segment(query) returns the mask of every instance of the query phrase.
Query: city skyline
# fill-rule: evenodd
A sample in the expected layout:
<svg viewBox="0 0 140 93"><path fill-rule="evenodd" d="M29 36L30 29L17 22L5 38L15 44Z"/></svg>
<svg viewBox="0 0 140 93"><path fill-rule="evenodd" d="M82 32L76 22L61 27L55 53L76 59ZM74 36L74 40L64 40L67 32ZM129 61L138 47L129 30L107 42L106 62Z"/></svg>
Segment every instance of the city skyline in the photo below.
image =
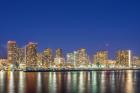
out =
<svg viewBox="0 0 140 93"><path fill-rule="evenodd" d="M21 47L20 47L16 41L14 40L15 41L10 40L8 41L7 42L7 43L5 47L6 47L5 50L6 48L5 53L5 54L6 55L2 56L0 56L2 58L7 58L8 54L7 53L8 46L8 42L14 42L15 43L17 48L22 49L24 49L27 45L31 43L32 45L32 43L37 45L36 49L37 47L37 53L44 53L42 52L46 49L51 49L52 55L55 56L55 54L56 56L55 51L60 48L61 49L63 50L63 55L66 59L66 57L68 53L73 53L71 52L76 51L80 49L86 49L86 51L89 56L90 60L94 58L92 58L93 56L93 55L100 51L107 51L108 53L108 58L114 60L115 58L116 51L126 50L130 50L130 49L119 49L114 52L115 53L111 55L110 51L106 48L102 49L99 49L95 51L93 49L94 52L89 53L89 51L87 50L90 50L83 47L77 48L78 49L74 49L71 51L67 51L69 52L64 51L65 49L58 47L54 49L50 48L52 47L47 47L41 50L43 51L40 51L39 49L40 45L39 44L35 42L31 42L30 40L30 42L26 42L26 44ZM131 53L135 56L140 56L140 55L136 55L132 49L131 51L133 52ZM2 54L3 55L4 53Z"/></svg>
<svg viewBox="0 0 140 93"><path fill-rule="evenodd" d="M65 52L64 54L64 49L60 48L56 48L55 50L51 49L53 48L47 47L44 49L42 50L44 51L38 51L39 44L34 42L29 42L25 45L23 46L25 47L21 47L17 45L19 44L15 41L13 41L9 40L8 42L7 40L7 48L6 53L7 51L7 56L10 56L8 55L9 47L11 44L12 46L14 49L14 50L11 50L16 52L16 49L14 48L17 48L18 51L23 51L20 53L18 54L23 54L25 53L21 53L24 51L28 51L27 48L27 47L31 46L35 47L36 54L37 53L41 53L47 56L52 57L52 56L57 57L62 57L66 58L68 53L69 54L71 55L71 53L73 53L77 51L81 51L80 50L86 53L87 53L88 56L89 54L90 61L92 56L94 59L94 55L95 55L101 52L102 53L106 55L107 53L107 59L110 59L115 60L115 58L113 59L109 57L110 53L109 52L111 51L105 50L99 50L94 53L93 52L91 56L88 52L88 49L84 48L82 48L74 49L73 51ZM115 52L113 56L115 57L117 52L120 51L131 51L133 56L140 56L138 55L134 55L133 51L129 49L119 49L116 51Z"/></svg>
<svg viewBox="0 0 140 93"><path fill-rule="evenodd" d="M140 0L62 0L4 0L0 0L0 93L139 93L140 91L140 31Z"/></svg>
<svg viewBox="0 0 140 93"><path fill-rule="evenodd" d="M33 42L29 42L28 44L24 46L24 48L19 47L16 41L8 41L7 44L7 59L1 59L1 64L4 65L0 68L2 69L2 68L10 70L15 70L13 69L21 70L30 69L39 70L44 69L44 71L47 67L48 71L50 69L58 69L56 70L63 69L73 69L78 68L76 69L83 68L81 69L98 68L121 68L130 68L137 67L139 64L139 57L133 55L131 50L120 50L116 51L115 55L115 59L113 59L113 60L109 58L109 51L103 50L97 51L96 54L94 54L92 55L92 59L90 59L91 55L90 56L87 52L87 49L83 48L81 48L77 50L72 51L66 54L63 53L63 49L59 48L58 47L55 51L55 53L53 53L51 48L47 48L43 50L45 51L39 52L38 51L38 44Z"/></svg>

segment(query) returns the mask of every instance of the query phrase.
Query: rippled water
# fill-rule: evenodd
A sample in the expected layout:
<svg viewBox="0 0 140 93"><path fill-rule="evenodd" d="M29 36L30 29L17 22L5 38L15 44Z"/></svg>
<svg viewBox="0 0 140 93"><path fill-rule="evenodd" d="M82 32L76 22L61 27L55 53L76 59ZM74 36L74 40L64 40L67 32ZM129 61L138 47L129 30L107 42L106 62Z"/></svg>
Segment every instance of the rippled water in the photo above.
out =
<svg viewBox="0 0 140 93"><path fill-rule="evenodd" d="M136 70L127 70L125 71L102 71L82 72L27 72L0 72L0 93L140 93L140 71Z"/></svg>

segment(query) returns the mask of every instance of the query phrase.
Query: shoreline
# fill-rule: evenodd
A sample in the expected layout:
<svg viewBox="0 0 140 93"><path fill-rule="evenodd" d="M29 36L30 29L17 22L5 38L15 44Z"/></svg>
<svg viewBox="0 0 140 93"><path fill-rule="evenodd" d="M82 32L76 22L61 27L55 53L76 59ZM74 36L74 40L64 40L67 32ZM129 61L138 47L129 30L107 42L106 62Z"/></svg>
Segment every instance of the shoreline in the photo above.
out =
<svg viewBox="0 0 140 93"><path fill-rule="evenodd" d="M136 69L84 69L70 70L27 70L22 72L73 72L86 71L84 72L89 71L115 71L128 70L140 70L140 68Z"/></svg>
<svg viewBox="0 0 140 93"><path fill-rule="evenodd" d="M44 69L45 70L41 69L36 70L32 69L28 70L30 69L20 70L0 70L1 71L17 71L30 72L73 72L86 71L119 71L123 70L121 71L126 70L140 70L140 68L118 68L120 69L116 68L114 69L47 69L46 70Z"/></svg>

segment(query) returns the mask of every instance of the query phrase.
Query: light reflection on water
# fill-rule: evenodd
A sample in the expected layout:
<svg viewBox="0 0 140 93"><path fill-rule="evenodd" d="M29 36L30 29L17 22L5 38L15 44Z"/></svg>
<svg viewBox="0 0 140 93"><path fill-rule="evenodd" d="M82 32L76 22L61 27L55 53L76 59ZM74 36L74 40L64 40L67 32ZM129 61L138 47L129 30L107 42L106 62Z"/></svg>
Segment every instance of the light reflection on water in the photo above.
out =
<svg viewBox="0 0 140 93"><path fill-rule="evenodd" d="M6 76L5 78L6 74L5 76L6 73L4 72L0 72L0 93L4 93L6 89L6 84L5 86L6 82L5 84L6 80Z"/></svg>
<svg viewBox="0 0 140 93"><path fill-rule="evenodd" d="M128 70L124 71L102 71L82 72L36 72L27 72L29 73L21 72L4 72L0 71L0 93L139 93L140 91L140 71L136 70Z"/></svg>
<svg viewBox="0 0 140 93"><path fill-rule="evenodd" d="M19 78L18 89L18 93L25 93L26 88L24 87L26 87L25 84L26 83L25 80L26 79L25 74L24 72L19 72Z"/></svg>
<svg viewBox="0 0 140 93"><path fill-rule="evenodd" d="M8 81L9 79L8 86L8 92L11 93L15 93L15 88L14 84L15 86L14 77L14 72L8 72Z"/></svg>
<svg viewBox="0 0 140 93"><path fill-rule="evenodd" d="M43 92L42 91L42 76L41 72L38 72L37 75L37 93Z"/></svg>

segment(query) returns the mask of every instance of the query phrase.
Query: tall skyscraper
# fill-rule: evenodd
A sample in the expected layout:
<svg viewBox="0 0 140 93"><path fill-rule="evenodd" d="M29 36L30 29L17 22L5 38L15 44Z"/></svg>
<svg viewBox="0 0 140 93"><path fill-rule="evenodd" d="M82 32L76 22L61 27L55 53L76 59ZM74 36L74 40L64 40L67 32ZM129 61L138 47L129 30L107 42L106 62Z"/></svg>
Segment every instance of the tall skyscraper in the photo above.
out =
<svg viewBox="0 0 140 93"><path fill-rule="evenodd" d="M54 62L55 66L60 67L64 66L65 60L63 56L63 54L62 49L58 48L57 50L56 48L56 54L54 60Z"/></svg>
<svg viewBox="0 0 140 93"><path fill-rule="evenodd" d="M108 51L98 51L94 56L94 64L98 67L107 67L108 63Z"/></svg>
<svg viewBox="0 0 140 93"><path fill-rule="evenodd" d="M25 49L23 48L18 48L16 49L17 51L17 63L20 64L25 64Z"/></svg>
<svg viewBox="0 0 140 93"><path fill-rule="evenodd" d="M65 66L68 67L74 67L74 53L67 53L66 56L66 61Z"/></svg>
<svg viewBox="0 0 140 93"><path fill-rule="evenodd" d="M73 64L74 60L74 53L67 53L66 58L66 63Z"/></svg>
<svg viewBox="0 0 140 93"><path fill-rule="evenodd" d="M29 42L28 46L27 44L26 47L26 51L25 51L26 53L25 58L26 56L25 62L26 60L26 65L29 66L36 66L37 64L37 44L35 43Z"/></svg>
<svg viewBox="0 0 140 93"><path fill-rule="evenodd" d="M14 64L14 66L17 62L17 48L16 41L8 41L7 46L8 60L8 61L10 64Z"/></svg>
<svg viewBox="0 0 140 93"><path fill-rule="evenodd" d="M37 65L40 66L44 66L43 61L43 53L37 53Z"/></svg>
<svg viewBox="0 0 140 93"><path fill-rule="evenodd" d="M61 48L57 48L59 49L56 49L56 56L54 57L63 57L62 49Z"/></svg>
<svg viewBox="0 0 140 93"><path fill-rule="evenodd" d="M132 66L135 67L140 67L140 57L136 56L133 56L132 59Z"/></svg>
<svg viewBox="0 0 140 93"><path fill-rule="evenodd" d="M72 52L74 53L67 53L66 58L66 63L68 66L75 67L79 66L78 63L80 59L79 54L79 52L77 51Z"/></svg>
<svg viewBox="0 0 140 93"><path fill-rule="evenodd" d="M87 64L88 66L90 62L89 57L87 53L86 49L82 48L78 50L77 53L78 53L77 56L78 59L76 60L78 60L76 64L78 65L76 66L86 66L87 68Z"/></svg>
<svg viewBox="0 0 140 93"><path fill-rule="evenodd" d="M48 66L46 67L51 67L53 63L53 59L52 50L50 48L46 48L43 53L43 65Z"/></svg>
<svg viewBox="0 0 140 93"><path fill-rule="evenodd" d="M116 54L116 66L119 67L131 67L132 63L131 64L132 53L131 55L131 50L119 50Z"/></svg>

